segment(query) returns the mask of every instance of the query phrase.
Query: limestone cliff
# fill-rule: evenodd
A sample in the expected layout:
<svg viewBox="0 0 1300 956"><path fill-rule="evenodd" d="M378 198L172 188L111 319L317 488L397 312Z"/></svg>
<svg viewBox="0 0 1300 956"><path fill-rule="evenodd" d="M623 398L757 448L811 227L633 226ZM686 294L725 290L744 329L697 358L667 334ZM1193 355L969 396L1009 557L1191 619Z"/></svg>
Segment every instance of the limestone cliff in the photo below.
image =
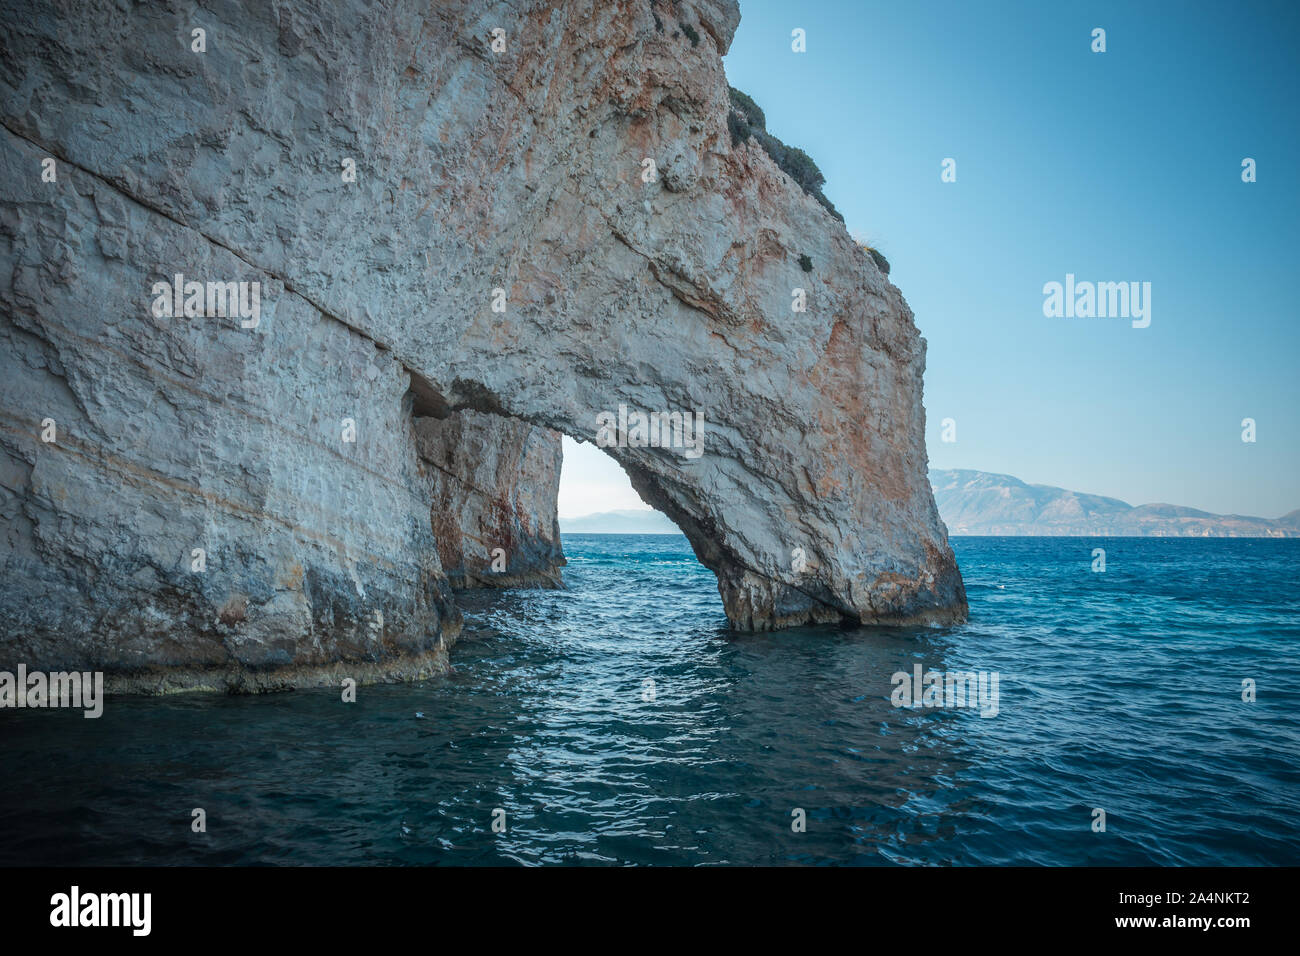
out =
<svg viewBox="0 0 1300 956"><path fill-rule="evenodd" d="M481 477L499 481L521 433L500 427L470 471L481 491L438 515L450 476L432 463L462 437L448 415L480 413L590 440L619 408L703 415L702 456L644 443L625 431L612 449L644 497L675 520L717 577L727 614L739 629L843 619L885 623L957 620L966 613L963 587L926 479L921 387L925 348L900 293L825 208L782 173L755 141L732 143L722 59L740 17L731 0L242 3L133 5L6 0L0 56L0 490L0 655L5 661L106 667L130 686L272 686L351 677L403 677L443 666L459 622L446 575L483 557L448 543L503 526L473 502L519 502ZM541 510L537 555L553 559Z"/></svg>

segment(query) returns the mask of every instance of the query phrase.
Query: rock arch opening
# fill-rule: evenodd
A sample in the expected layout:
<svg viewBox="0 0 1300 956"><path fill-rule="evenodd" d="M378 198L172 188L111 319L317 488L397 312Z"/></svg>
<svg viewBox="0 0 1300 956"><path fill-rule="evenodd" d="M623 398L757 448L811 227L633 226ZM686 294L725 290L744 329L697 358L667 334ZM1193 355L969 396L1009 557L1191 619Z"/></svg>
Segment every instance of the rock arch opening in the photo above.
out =
<svg viewBox="0 0 1300 956"><path fill-rule="evenodd" d="M828 549L820 509L810 502L810 514L801 514L784 501L773 508L773 490L785 491L781 481L732 456L741 440L731 422L719 422L693 454L664 442L638 441L624 400L605 403L620 410L612 442L594 442L614 414L593 408L572 417L536 414L531 420L512 413L498 392L475 380L457 378L448 389L450 399L420 374L410 372L412 384L404 406L411 416L413 441L431 483L433 540L450 587L561 587L564 559L557 508L562 465L562 435L597 445L620 467L642 502L666 516L686 537L700 563L714 573L728 618L738 630L763 631L804 624L837 622L910 623L932 619L925 601L934 576L920 580L890 568L874 579L896 603L856 604L861 592L836 574L837 556ZM665 423L678 412L662 412Z"/></svg>

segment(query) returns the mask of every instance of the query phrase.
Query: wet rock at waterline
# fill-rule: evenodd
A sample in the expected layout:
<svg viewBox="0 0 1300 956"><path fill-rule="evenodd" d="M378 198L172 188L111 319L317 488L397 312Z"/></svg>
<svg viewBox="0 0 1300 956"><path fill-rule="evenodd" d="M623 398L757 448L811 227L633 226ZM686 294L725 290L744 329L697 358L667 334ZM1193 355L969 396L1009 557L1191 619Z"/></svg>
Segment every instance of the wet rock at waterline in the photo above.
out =
<svg viewBox="0 0 1300 956"><path fill-rule="evenodd" d="M40 666L102 667L131 689L201 686L261 689L339 679L402 679L441 668L460 624L448 572L478 576L470 564L502 546L514 571L550 578L559 561L545 455L506 461L551 431L593 441L599 418L620 410L700 416L705 425L698 458L667 442L619 441L610 447L646 501L670 515L717 578L728 617L742 630L846 619L885 623L959 620L965 593L927 482L921 383L925 348L900 293L825 207L782 172L755 141L732 143L722 59L740 16L733 2L648 4L335 1L303 8L240 3L208 9L12 3L0 63L0 349L0 528L3 532L2 656ZM524 422L482 436L475 476L537 485L487 486L447 510L449 474L430 466L428 424L460 412ZM513 509L504 524L482 510L484 502Z"/></svg>

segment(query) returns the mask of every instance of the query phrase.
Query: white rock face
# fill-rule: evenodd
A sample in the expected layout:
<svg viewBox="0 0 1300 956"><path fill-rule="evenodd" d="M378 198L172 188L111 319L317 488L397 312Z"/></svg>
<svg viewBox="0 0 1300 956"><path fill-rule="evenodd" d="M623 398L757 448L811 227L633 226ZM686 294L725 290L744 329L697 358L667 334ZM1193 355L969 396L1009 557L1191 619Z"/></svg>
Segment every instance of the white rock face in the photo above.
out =
<svg viewBox="0 0 1300 956"><path fill-rule="evenodd" d="M129 687L247 687L417 675L442 666L458 625L432 519L442 495L421 456L416 423L430 411L490 413L591 441L603 412L702 412L703 455L662 447L612 447L642 495L677 522L718 581L728 616L741 629L845 618L888 624L964 617L965 593L927 482L921 395L924 348L902 296L826 210L792 183L754 142L732 146L721 57L739 21L735 3L335 1L310 5L235 3L188 9L87 2L68 8L15 0L0 46L0 492L0 658L38 666L103 666ZM258 282L259 318L159 315L156 282ZM806 291L807 311L791 311L795 288ZM56 440L42 441L44 420L56 422Z"/></svg>

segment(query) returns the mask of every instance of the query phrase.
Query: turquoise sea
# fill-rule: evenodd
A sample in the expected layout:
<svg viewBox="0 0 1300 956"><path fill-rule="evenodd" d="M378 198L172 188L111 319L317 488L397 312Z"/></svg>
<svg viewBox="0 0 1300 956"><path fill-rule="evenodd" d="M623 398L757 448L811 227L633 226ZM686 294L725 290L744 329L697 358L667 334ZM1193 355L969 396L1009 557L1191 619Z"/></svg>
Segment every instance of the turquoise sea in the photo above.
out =
<svg viewBox="0 0 1300 956"><path fill-rule="evenodd" d="M752 636L729 632L713 577L676 535L565 535L567 590L465 593L466 635L452 652L453 674L412 685L362 687L354 705L333 691L302 691L257 697L112 698L98 721L65 710L0 713L0 864L606 864L666 865L789 864L1300 864L1300 540L957 538L953 542L970 597L971 621L961 627L905 629L819 627ZM968 708L894 707L892 675L921 668L998 674L997 715ZM206 810L207 833L191 832L192 809ZM1091 571L1094 547L1106 548L1106 572ZM1253 680L1257 699L1243 702L1243 680ZM1097 809L1105 811L1106 832L1093 830Z"/></svg>

